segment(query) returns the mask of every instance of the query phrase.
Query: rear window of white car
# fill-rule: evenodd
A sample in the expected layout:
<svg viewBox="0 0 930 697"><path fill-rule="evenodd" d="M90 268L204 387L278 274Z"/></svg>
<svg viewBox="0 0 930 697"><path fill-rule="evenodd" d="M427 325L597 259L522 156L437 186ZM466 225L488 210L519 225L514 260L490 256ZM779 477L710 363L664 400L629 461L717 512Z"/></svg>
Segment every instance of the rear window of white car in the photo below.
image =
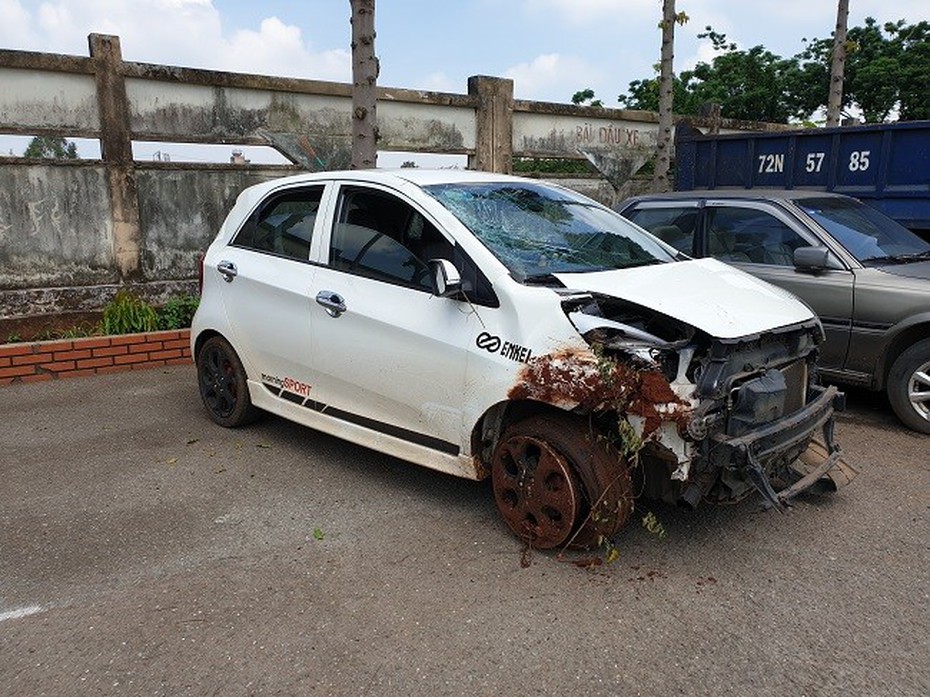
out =
<svg viewBox="0 0 930 697"><path fill-rule="evenodd" d="M236 246L302 261L308 261L310 246L324 187L316 186L291 190L270 196L251 214L231 243Z"/></svg>

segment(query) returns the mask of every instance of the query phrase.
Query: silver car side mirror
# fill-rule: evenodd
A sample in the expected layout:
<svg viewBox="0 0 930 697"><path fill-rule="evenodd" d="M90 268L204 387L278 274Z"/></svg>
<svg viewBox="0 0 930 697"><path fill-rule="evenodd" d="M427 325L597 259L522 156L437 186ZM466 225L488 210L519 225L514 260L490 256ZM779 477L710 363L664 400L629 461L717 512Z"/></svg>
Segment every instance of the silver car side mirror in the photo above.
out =
<svg viewBox="0 0 930 697"><path fill-rule="evenodd" d="M461 277L458 271L451 261L444 259L439 258L429 260L429 265L432 284L432 291L434 295L441 297L450 297L461 293L462 289L462 282Z"/></svg>
<svg viewBox="0 0 930 697"><path fill-rule="evenodd" d="M793 257L794 264L797 269L802 270L816 272L822 271L828 268L829 258L829 249L820 245L819 247L800 247L794 250Z"/></svg>

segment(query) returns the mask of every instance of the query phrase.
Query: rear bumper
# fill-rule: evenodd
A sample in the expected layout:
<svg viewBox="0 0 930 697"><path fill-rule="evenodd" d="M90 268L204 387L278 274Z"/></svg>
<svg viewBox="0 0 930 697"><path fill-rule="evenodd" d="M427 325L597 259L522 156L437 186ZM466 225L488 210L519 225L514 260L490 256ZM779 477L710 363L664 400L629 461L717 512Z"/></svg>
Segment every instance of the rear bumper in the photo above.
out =
<svg viewBox="0 0 930 697"><path fill-rule="evenodd" d="M730 466L744 471L753 485L770 505L780 508L786 507L792 498L812 487L840 462L841 452L834 439L834 412L843 410L846 396L833 386L828 387L814 386L811 390L813 398L801 409L785 417L737 437L721 434L715 437L719 445L728 450ZM809 443L819 434L826 449L826 457L803 477L780 491L776 491L772 484L771 475L786 468L806 450Z"/></svg>

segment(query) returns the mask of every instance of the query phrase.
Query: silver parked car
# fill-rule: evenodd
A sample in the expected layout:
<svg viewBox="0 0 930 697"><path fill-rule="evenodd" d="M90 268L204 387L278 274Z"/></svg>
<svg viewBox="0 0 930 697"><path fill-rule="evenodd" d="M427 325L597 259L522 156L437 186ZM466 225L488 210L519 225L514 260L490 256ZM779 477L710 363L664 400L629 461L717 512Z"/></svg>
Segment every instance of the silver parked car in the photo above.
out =
<svg viewBox="0 0 930 697"><path fill-rule="evenodd" d="M715 257L790 291L808 303L821 318L827 337L819 359L822 376L830 380L885 391L893 410L904 424L917 431L930 434L930 244L878 211L850 197L813 191L757 189L694 191L630 198L616 208L621 214L691 257Z"/></svg>

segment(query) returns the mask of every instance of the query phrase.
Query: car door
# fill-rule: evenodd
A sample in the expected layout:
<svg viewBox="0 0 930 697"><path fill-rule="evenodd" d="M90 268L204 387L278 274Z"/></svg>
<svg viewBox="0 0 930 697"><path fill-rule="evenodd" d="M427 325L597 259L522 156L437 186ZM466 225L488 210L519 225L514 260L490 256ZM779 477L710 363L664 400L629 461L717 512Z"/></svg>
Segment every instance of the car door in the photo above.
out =
<svg viewBox="0 0 930 697"><path fill-rule="evenodd" d="M690 256L695 256L699 250L696 250L696 231L699 219L700 211L698 202L670 202L666 201L656 202L647 201L638 204L634 207L623 211L623 215L671 246Z"/></svg>
<svg viewBox="0 0 930 697"><path fill-rule="evenodd" d="M313 321L312 354L317 375L313 392L324 413L412 442L457 455L462 445L464 379L466 367L466 346L476 333L476 318L463 301L431 295L427 261L431 258L453 258L453 244L418 206L399 193L371 184L343 182L335 193L334 205L322 259L312 279Z"/></svg>
<svg viewBox="0 0 930 697"><path fill-rule="evenodd" d="M777 207L755 201L708 200L705 204L701 239L702 255L711 256L736 266L758 277L792 292L806 302L820 318L826 334L826 340L821 349L819 364L824 368L840 370L845 366L849 348L854 305L854 273L831 253L831 267L815 273L795 269L792 252L799 247L823 245L818 239Z"/></svg>
<svg viewBox="0 0 930 697"><path fill-rule="evenodd" d="M260 203L222 251L214 272L221 275L225 282L220 285L225 310L230 322L234 347L250 368L250 373L278 393L285 384L293 386L286 392L299 394L307 390L299 386L313 384L309 365L311 309L314 305L311 290L315 270L310 261L310 250L317 237L316 229L320 221L319 211L325 184L295 187L274 191Z"/></svg>

